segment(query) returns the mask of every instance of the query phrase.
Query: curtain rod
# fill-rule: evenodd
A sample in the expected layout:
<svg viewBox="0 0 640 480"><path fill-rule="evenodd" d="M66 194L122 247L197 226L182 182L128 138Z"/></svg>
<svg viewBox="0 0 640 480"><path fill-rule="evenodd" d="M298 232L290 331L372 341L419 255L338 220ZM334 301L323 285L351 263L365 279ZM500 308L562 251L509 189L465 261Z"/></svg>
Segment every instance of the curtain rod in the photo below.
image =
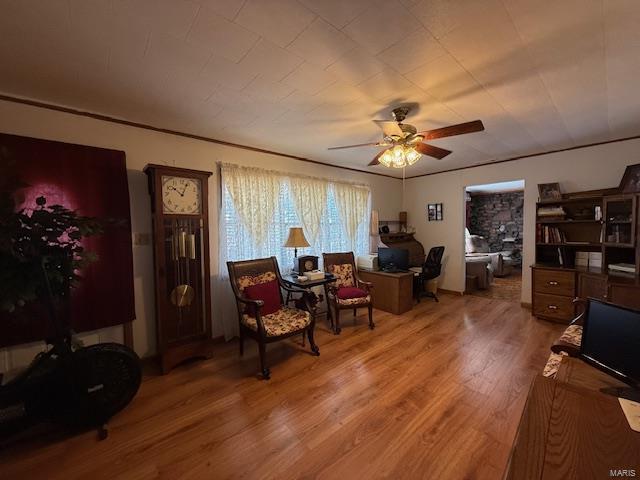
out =
<svg viewBox="0 0 640 480"><path fill-rule="evenodd" d="M280 171L279 170L265 169L260 167L246 166L232 163L217 161L217 165L222 168L234 168L248 170L252 170L257 172L277 174L278 175L287 177L304 178L325 181L331 183L345 184L370 189L370 185L365 183L353 182L342 180L337 180L329 178Z"/></svg>

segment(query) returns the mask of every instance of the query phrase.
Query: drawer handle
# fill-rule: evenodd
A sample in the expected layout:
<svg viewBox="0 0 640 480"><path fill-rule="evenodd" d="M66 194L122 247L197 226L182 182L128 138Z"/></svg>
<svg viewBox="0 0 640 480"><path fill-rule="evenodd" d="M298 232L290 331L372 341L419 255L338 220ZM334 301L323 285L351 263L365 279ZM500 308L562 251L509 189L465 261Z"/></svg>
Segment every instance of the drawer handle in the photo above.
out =
<svg viewBox="0 0 640 480"><path fill-rule="evenodd" d="M555 286L559 285L558 284L558 282L556 281L550 281L549 280L548 285Z"/></svg>
<svg viewBox="0 0 640 480"><path fill-rule="evenodd" d="M555 305L548 305L547 308L551 310L556 310L559 308Z"/></svg>

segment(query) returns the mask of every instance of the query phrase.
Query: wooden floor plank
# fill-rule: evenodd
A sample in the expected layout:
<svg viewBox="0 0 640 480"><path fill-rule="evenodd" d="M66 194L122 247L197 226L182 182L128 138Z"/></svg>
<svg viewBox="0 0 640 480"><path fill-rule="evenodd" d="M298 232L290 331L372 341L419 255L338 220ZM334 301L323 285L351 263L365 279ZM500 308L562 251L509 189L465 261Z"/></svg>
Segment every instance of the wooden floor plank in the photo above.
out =
<svg viewBox="0 0 640 480"><path fill-rule="evenodd" d="M166 376L148 375L132 405L111 420L109 439L100 443L93 432L65 438L45 437L14 445L0 452L1 476L14 479L131 478L137 479L300 478L397 478L480 479L499 478L504 470L531 379L542 370L551 343L563 326L537 320L517 303L469 296L442 295L440 303L425 301L401 316L375 311L376 330L369 331L364 314L358 316L354 325L350 315L344 315L342 335L335 337L324 323L318 327L317 340L322 356L313 358L297 339L270 346L268 353L273 378L267 382L257 380L256 345L248 341L245 358L239 358L235 342L218 346L213 359L184 365Z"/></svg>

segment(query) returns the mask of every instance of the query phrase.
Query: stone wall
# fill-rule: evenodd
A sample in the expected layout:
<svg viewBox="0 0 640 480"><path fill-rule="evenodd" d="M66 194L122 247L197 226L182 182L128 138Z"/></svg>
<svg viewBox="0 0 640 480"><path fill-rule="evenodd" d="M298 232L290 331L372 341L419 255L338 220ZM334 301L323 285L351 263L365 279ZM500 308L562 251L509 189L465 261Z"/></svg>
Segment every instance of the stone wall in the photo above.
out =
<svg viewBox="0 0 640 480"><path fill-rule="evenodd" d="M470 233L483 236L488 242L492 252L500 251L512 247L512 243L503 246L503 238L512 236L516 238L516 245L521 251L523 232L523 214L524 192L508 192L510 193L476 194L471 196L469 214L469 221L468 226ZM501 233L499 229L501 225L505 225L505 232Z"/></svg>

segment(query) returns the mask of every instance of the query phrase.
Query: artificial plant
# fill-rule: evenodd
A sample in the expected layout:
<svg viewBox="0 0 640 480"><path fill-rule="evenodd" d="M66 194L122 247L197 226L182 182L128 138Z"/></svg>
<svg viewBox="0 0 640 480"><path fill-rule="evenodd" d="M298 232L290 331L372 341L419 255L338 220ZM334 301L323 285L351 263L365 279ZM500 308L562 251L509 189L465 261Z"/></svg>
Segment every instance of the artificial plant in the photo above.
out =
<svg viewBox="0 0 640 480"><path fill-rule="evenodd" d="M29 302L51 296L56 300L64 299L68 294L69 290L80 278L76 272L88 263L95 260L95 255L85 250L81 242L83 238L101 233L103 229L101 223L96 218L83 216L60 205L47 205L46 197L37 197L35 208L15 210L21 202L20 191L27 186L20 181L15 172L15 163L8 158L7 151L2 151L0 157L0 309L12 312Z"/></svg>

